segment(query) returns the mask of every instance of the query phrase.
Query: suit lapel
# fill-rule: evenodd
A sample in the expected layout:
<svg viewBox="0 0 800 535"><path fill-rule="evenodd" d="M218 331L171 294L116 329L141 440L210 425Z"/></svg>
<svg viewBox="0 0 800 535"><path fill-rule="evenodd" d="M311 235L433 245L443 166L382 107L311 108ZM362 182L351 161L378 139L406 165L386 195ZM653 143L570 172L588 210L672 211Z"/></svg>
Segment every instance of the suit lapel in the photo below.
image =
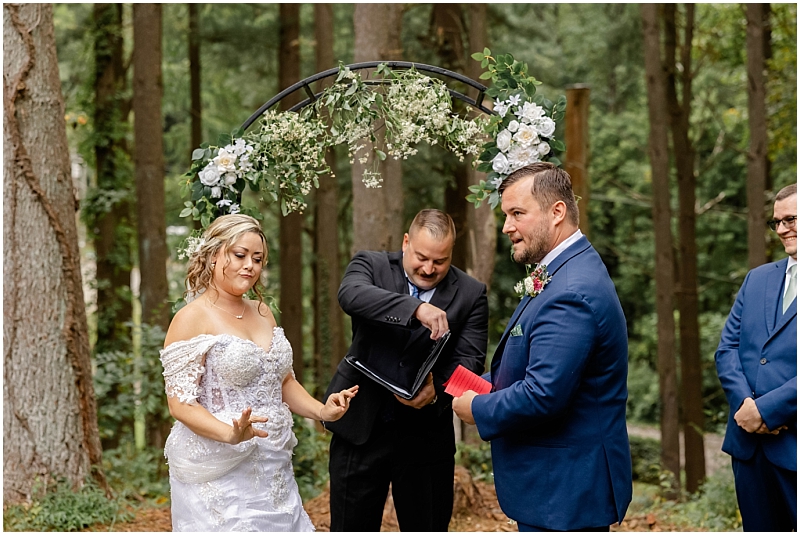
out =
<svg viewBox="0 0 800 535"><path fill-rule="evenodd" d="M395 286L394 290L396 293L409 294L409 291L407 281L402 263L402 251L397 251L395 252L389 253L389 263L391 268L393 281Z"/></svg>
<svg viewBox="0 0 800 535"><path fill-rule="evenodd" d="M526 296L518 306L508 323L505 331L498 345L493 357L491 367L493 375L500 364L505 345L511 329L515 326L519 318L532 300L531 296ZM546 269L548 276L554 276L557 271L570 260L590 247L590 244L585 236L580 236L582 237L560 254Z"/></svg>
<svg viewBox="0 0 800 535"><path fill-rule="evenodd" d="M509 336L510 331L512 330L522 313L532 300L531 296L525 296L515 311L510 319L492 358L491 369L493 375L498 367L499 367L506 342Z"/></svg>
<svg viewBox="0 0 800 535"><path fill-rule="evenodd" d="M773 320L768 324L769 328L769 336L768 341L773 337L797 315L797 297L790 305L784 314L782 310L782 297L784 288L786 269L788 258L783 261L777 263L774 270L770 273L767 284L767 302L770 302L769 296L778 294L777 305L777 311L773 306L773 313L767 316ZM777 315L777 321L774 319Z"/></svg>
<svg viewBox="0 0 800 535"><path fill-rule="evenodd" d="M431 304L445 311L454 298L457 292L457 276L454 271L450 269L444 279L438 284L430 301Z"/></svg>
<svg viewBox="0 0 800 535"><path fill-rule="evenodd" d="M782 314L782 294L783 284L785 277L786 266L788 259L774 264L774 268L767 274L767 278L765 292L765 315L767 326L767 331L771 337L776 326L776 316L780 319L780 315L786 316L786 314Z"/></svg>

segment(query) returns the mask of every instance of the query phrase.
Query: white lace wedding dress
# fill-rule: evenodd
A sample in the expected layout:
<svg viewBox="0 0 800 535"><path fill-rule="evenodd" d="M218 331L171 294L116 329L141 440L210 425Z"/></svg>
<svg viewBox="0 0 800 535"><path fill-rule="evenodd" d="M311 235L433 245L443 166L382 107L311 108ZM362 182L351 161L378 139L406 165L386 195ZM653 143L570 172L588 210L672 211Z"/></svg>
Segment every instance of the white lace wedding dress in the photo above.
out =
<svg viewBox="0 0 800 535"><path fill-rule="evenodd" d="M230 445L199 436L180 422L176 422L166 442L165 453L169 465L173 531L313 531L313 526L303 507L292 469L292 452L297 441L292 429L293 420L288 405L282 401L282 381L292 370L292 349L281 328L275 326L269 352L249 340L230 335L201 335L187 341L176 342L161 351L167 394L188 403L198 403L223 422L230 424L233 418L239 418L245 408L252 407L252 414L268 417L268 422L254 425L269 432L267 438L256 438L237 445Z"/></svg>

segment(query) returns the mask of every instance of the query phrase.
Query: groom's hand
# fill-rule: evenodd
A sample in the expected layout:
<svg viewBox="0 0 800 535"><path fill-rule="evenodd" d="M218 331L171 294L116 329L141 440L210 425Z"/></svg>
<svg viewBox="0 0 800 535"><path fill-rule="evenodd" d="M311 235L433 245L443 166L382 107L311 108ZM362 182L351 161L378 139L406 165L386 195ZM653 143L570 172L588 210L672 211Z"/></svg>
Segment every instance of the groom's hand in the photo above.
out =
<svg viewBox="0 0 800 535"><path fill-rule="evenodd" d="M463 421L468 424L475 425L475 421L473 415L471 407L472 401L478 394L472 390L468 390L460 397L454 398L452 403L453 409L457 416Z"/></svg>
<svg viewBox="0 0 800 535"><path fill-rule="evenodd" d="M416 310L414 316L421 322L423 326L431 330L430 339L437 340L449 330L447 319L447 315L445 311L427 303L422 303Z"/></svg>

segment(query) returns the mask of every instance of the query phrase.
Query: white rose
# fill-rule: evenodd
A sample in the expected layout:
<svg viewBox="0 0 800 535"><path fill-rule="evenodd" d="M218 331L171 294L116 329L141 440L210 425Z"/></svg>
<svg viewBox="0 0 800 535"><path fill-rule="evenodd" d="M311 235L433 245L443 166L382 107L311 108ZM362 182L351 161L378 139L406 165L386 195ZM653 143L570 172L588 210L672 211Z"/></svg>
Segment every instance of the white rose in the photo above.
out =
<svg viewBox="0 0 800 535"><path fill-rule="evenodd" d="M508 130L509 132L513 133L517 132L518 129L520 125L518 121L514 120L513 120L509 123Z"/></svg>
<svg viewBox="0 0 800 535"><path fill-rule="evenodd" d="M492 167L495 172L502 175L505 175L509 173L509 161L503 153L498 153L492 161Z"/></svg>
<svg viewBox="0 0 800 535"><path fill-rule="evenodd" d="M509 153L508 158L509 167L511 172L515 171L525 166L539 161L538 152L535 147L530 146L526 147L519 145L515 145Z"/></svg>
<svg viewBox="0 0 800 535"><path fill-rule="evenodd" d="M226 173L223 177L224 184L228 186L232 186L236 182L237 178L236 174L232 172L228 172L230 173Z"/></svg>
<svg viewBox="0 0 800 535"><path fill-rule="evenodd" d="M518 131L514 134L513 139L523 147L527 147L537 143L539 141L537 132L535 128L526 124L519 125Z"/></svg>
<svg viewBox="0 0 800 535"><path fill-rule="evenodd" d="M220 174L218 169L216 165L212 162L207 165L198 175L201 183L207 186L214 186L218 183L220 178Z"/></svg>
<svg viewBox="0 0 800 535"><path fill-rule="evenodd" d="M541 157L543 157L549 154L551 148L550 147L548 143L544 142L543 142L538 145L537 149L540 156Z"/></svg>
<svg viewBox="0 0 800 535"><path fill-rule="evenodd" d="M526 122L532 124L541 117L544 116L544 110L539 106L531 102L525 102L522 108L517 110L516 115Z"/></svg>
<svg viewBox="0 0 800 535"><path fill-rule="evenodd" d="M221 187L217 186L211 188L211 197L214 198L218 198L222 196L222 191Z"/></svg>
<svg viewBox="0 0 800 535"><path fill-rule="evenodd" d="M497 148L503 152L506 152L510 146L512 138L512 133L508 130L502 130L497 136L496 142Z"/></svg>
<svg viewBox="0 0 800 535"><path fill-rule="evenodd" d="M224 173L231 172L235 171L235 166L236 156L223 148L219 152L217 156L212 160L216 164L220 171L220 173Z"/></svg>
<svg viewBox="0 0 800 535"><path fill-rule="evenodd" d="M555 122L551 118L547 117L543 117L538 120L536 125L540 135L544 137L551 138L554 133L556 126Z"/></svg>

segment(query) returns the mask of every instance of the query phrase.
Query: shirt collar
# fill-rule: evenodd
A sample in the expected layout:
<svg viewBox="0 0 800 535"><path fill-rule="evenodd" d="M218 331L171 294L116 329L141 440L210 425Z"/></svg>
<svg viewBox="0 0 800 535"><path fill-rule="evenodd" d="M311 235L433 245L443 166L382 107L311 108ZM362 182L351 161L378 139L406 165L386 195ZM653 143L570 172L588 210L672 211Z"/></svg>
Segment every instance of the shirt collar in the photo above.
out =
<svg viewBox="0 0 800 535"><path fill-rule="evenodd" d="M797 264L797 260L795 258L789 257L788 256L788 260L786 269L786 273L788 273L791 266Z"/></svg>
<svg viewBox="0 0 800 535"><path fill-rule="evenodd" d="M579 240L583 235L579 228L574 233L548 253L539 264L547 266L551 265L554 260L564 251L570 246Z"/></svg>

